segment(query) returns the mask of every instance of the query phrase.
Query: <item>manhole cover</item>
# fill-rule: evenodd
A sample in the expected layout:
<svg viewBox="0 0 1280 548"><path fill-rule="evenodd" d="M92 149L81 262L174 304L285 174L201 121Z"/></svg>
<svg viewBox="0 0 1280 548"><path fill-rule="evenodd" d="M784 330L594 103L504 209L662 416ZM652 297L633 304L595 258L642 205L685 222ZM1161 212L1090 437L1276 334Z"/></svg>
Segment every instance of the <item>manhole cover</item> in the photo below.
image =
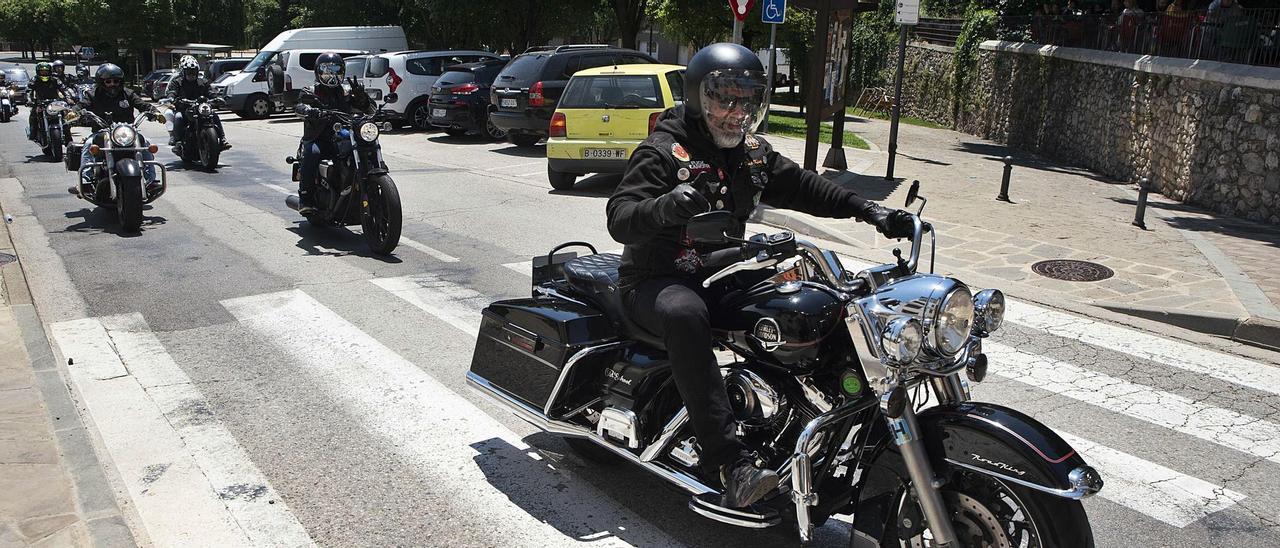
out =
<svg viewBox="0 0 1280 548"><path fill-rule="evenodd" d="M2 266L12 262L16 261L17 257L13 255L4 253L0 253L0 266Z"/></svg>
<svg viewBox="0 0 1280 548"><path fill-rule="evenodd" d="M1058 259L1038 262L1032 265L1032 270L1036 273L1049 278L1067 281L1090 282L1108 279L1114 275L1114 271L1103 265L1087 261Z"/></svg>

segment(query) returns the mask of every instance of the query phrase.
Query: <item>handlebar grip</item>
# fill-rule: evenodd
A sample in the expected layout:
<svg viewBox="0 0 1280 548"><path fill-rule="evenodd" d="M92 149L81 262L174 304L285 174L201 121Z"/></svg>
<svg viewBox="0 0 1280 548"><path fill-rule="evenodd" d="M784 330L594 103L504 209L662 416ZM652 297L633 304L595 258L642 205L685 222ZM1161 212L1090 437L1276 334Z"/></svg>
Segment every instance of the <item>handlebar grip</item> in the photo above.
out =
<svg viewBox="0 0 1280 548"><path fill-rule="evenodd" d="M743 260L745 253L741 247L732 247L711 252L703 257L703 268L721 268L730 264Z"/></svg>

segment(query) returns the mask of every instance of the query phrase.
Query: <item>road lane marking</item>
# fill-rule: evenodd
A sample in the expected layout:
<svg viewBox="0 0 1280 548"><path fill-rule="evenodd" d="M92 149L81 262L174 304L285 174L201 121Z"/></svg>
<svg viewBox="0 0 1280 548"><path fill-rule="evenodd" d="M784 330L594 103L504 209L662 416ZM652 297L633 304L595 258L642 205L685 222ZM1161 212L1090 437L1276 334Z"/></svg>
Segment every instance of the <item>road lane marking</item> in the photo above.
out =
<svg viewBox="0 0 1280 548"><path fill-rule="evenodd" d="M299 289L280 292L225 300L221 304L245 327L291 357L299 372L325 391L368 430L387 440L442 496L431 501L440 506L431 516L443 528L452 527L460 531L490 531L505 544L536 546L580 546L584 538L591 538L593 545L679 545L657 527L634 527L645 520L588 485L552 468L547 462L522 457L533 450L516 434L425 372ZM471 330L464 318L453 318L453 326Z"/></svg>
<svg viewBox="0 0 1280 548"><path fill-rule="evenodd" d="M1002 345L988 342L986 346L991 371L997 375L1188 435L1280 464L1280 425L1233 411L1204 404L1176 394L1165 392L1079 367L1073 364L1033 354Z"/></svg>
<svg viewBox="0 0 1280 548"><path fill-rule="evenodd" d="M159 546L210 545L313 546L304 528L230 433L212 415L208 403L150 331L140 313L54 323L50 326L57 346L80 393L113 464L129 494L151 541Z"/></svg>
<svg viewBox="0 0 1280 548"><path fill-rule="evenodd" d="M459 262L460 259L447 254L443 252L402 235L399 240L400 243L424 253L442 262ZM281 186L269 183L260 183L259 184L287 195L293 194L293 191Z"/></svg>
<svg viewBox="0 0 1280 548"><path fill-rule="evenodd" d="M479 331L481 320L481 311L491 299L470 288L441 279L436 274L427 273L401 277L372 279L370 282L458 329L474 337Z"/></svg>
<svg viewBox="0 0 1280 548"><path fill-rule="evenodd" d="M1280 395L1280 369L1246 359L1159 337L1131 329L1015 301L1009 301L1005 315L1006 321L1033 328L1056 336L1080 341L1095 346L1127 354L1138 358L1172 366L1271 394Z"/></svg>
<svg viewBox="0 0 1280 548"><path fill-rule="evenodd" d="M1211 514L1227 508L1245 499L1245 495L1176 471L1133 455L1057 430L1058 434L1083 456L1086 461L1101 473L1105 483L1098 496L1134 510L1175 527L1182 528Z"/></svg>

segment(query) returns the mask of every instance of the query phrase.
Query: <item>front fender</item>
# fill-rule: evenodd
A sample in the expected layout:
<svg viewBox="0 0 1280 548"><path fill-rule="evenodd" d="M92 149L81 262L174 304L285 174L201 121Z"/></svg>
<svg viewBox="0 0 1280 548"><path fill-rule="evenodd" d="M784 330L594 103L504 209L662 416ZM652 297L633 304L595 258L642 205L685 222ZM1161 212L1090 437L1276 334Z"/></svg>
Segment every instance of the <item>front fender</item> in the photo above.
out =
<svg viewBox="0 0 1280 548"><path fill-rule="evenodd" d="M142 165L140 161L132 158L120 158L115 163L115 173L116 177L132 177L141 178L142 174Z"/></svg>

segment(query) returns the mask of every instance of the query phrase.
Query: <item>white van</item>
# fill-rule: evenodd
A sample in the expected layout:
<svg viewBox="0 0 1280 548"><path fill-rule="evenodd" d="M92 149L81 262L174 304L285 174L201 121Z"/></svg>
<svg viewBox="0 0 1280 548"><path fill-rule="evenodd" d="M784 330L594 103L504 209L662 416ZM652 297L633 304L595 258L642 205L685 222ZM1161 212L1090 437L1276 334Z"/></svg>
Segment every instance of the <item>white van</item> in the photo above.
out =
<svg viewBox="0 0 1280 548"><path fill-rule="evenodd" d="M215 95L225 96L227 107L243 118L264 118L279 108L270 97L267 82L268 74L265 69L268 64L279 61L279 56L282 52L299 49L360 51L376 53L407 50L407 43L403 29L398 26L349 26L345 27L321 27L294 29L282 32L267 44L240 73L214 86Z"/></svg>
<svg viewBox="0 0 1280 548"><path fill-rule="evenodd" d="M317 59L322 54L329 52L336 53L345 59L365 55L365 51L346 49L308 49L282 50L269 65L280 66L280 78L277 83L267 85L272 91L272 98L276 105L290 108L296 103L300 90L315 85L315 76L314 72ZM268 78L276 77L269 71Z"/></svg>

